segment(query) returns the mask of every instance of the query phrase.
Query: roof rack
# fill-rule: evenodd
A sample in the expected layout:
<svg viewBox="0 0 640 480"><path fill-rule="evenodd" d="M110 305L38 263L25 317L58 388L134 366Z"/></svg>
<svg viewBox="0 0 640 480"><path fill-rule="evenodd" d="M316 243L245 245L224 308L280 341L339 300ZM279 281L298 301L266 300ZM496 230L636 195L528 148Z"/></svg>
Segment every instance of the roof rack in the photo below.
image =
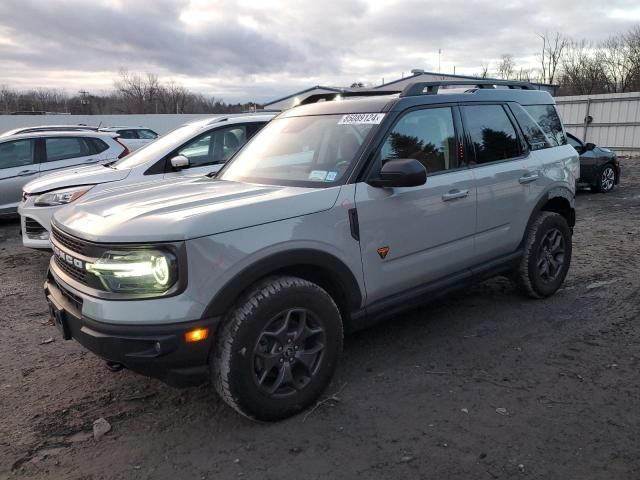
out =
<svg viewBox="0 0 640 480"><path fill-rule="evenodd" d="M302 100L298 105L304 105L319 102L323 100L327 101L334 100L338 97L344 98L351 97L376 96L381 96L401 93L401 90L393 90L383 91L375 89L360 89L354 90L345 89L335 92L328 92L311 95Z"/></svg>
<svg viewBox="0 0 640 480"><path fill-rule="evenodd" d="M419 82L408 84L400 94L400 97L416 96L421 95L433 95L437 94L440 87L451 86L466 86L475 87L481 89L494 89L498 86L505 86L510 89L533 90L537 90L533 85L527 82L503 80L449 80L437 81Z"/></svg>

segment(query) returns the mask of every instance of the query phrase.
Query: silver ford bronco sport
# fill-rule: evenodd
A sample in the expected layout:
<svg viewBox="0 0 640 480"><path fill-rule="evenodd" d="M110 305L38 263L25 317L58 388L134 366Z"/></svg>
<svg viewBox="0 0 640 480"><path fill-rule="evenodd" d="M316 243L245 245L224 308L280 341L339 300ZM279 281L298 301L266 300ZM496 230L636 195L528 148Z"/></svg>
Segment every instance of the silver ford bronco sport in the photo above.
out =
<svg viewBox="0 0 640 480"><path fill-rule="evenodd" d="M217 175L112 188L56 211L52 224L53 255L45 289L53 318L65 339L74 339L106 360L112 369L125 368L181 386L210 380L224 401L243 415L260 420L278 420L295 414L316 401L331 379L343 345L343 335L462 286L495 275L507 275L526 296L540 299L556 293L565 278L571 261L575 185L580 173L578 155L568 143L551 96L525 83L485 81L415 83L396 93L366 91L332 94L284 112L258 133Z"/></svg>

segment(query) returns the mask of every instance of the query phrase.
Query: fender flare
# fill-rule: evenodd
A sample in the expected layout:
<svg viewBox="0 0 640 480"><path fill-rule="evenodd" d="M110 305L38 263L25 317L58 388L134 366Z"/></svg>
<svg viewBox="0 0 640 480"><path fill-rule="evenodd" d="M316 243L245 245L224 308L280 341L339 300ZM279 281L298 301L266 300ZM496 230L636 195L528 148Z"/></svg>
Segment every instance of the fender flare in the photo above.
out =
<svg viewBox="0 0 640 480"><path fill-rule="evenodd" d="M544 206L550 201L554 199L563 199L567 201L570 208L568 222L572 231L575 224L575 196L569 188L565 187L553 187L544 193L539 199L528 220L522 242L524 242L526 238L526 233L529 229L529 227L537 215L542 211Z"/></svg>
<svg viewBox="0 0 640 480"><path fill-rule="evenodd" d="M259 280L272 274L297 268L314 270L330 276L336 287L341 291L346 302L346 307L351 311L359 310L362 300L362 293L359 285L352 271L339 259L333 255L319 250L309 249L294 249L273 254L257 261L235 275L218 290L207 306L203 315L204 318L225 315L233 305L241 293Z"/></svg>

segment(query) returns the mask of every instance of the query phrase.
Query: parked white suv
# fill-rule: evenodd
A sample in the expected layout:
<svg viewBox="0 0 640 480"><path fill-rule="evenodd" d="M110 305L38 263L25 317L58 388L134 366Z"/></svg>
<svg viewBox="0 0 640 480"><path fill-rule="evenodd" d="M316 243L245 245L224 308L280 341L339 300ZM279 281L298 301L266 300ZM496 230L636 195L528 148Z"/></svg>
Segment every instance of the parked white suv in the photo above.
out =
<svg viewBox="0 0 640 480"><path fill-rule="evenodd" d="M127 146L132 151L136 150L141 147L153 141L159 137L157 133L151 129L143 127L127 127L123 126L119 127L105 127L98 129L101 131L117 133L121 142Z"/></svg>
<svg viewBox="0 0 640 480"><path fill-rule="evenodd" d="M87 131L39 131L30 133L0 137L0 215L15 214L20 200L23 186L31 180L48 173L81 165L113 161L129 153L125 146L119 143L114 133Z"/></svg>
<svg viewBox="0 0 640 480"><path fill-rule="evenodd" d="M23 199L18 210L21 216L23 245L33 248L50 248L49 238L51 217L55 211L89 193L93 194L117 187L155 180L205 174L218 171L246 142L272 118L273 114L216 117L187 123L145 147L115 162L70 170L40 178L24 186Z"/></svg>

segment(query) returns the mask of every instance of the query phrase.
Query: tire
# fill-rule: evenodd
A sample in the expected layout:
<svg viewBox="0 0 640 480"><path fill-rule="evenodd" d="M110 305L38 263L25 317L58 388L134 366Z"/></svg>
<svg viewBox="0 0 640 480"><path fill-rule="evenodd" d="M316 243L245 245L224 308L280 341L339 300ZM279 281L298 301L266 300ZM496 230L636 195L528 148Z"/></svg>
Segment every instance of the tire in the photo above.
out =
<svg viewBox="0 0 640 480"><path fill-rule="evenodd" d="M239 299L219 331L211 360L212 381L217 392L226 403L244 416L257 420L270 421L287 418L303 410L317 400L332 378L343 344L343 327L339 309L329 294L316 284L299 278L286 276L268 278L258 283Z"/></svg>
<svg viewBox="0 0 640 480"><path fill-rule="evenodd" d="M557 213L544 211L539 213L527 229L524 245L524 252L519 264L512 277L519 290L525 295L531 298L545 298L554 294L561 286L567 274L571 262L572 246L572 240L571 231L566 219Z"/></svg>
<svg viewBox="0 0 640 480"><path fill-rule="evenodd" d="M597 179L595 188L597 192L603 193L607 193L611 192L614 188L617 180L617 173L615 168L610 164L605 164L600 171Z"/></svg>

